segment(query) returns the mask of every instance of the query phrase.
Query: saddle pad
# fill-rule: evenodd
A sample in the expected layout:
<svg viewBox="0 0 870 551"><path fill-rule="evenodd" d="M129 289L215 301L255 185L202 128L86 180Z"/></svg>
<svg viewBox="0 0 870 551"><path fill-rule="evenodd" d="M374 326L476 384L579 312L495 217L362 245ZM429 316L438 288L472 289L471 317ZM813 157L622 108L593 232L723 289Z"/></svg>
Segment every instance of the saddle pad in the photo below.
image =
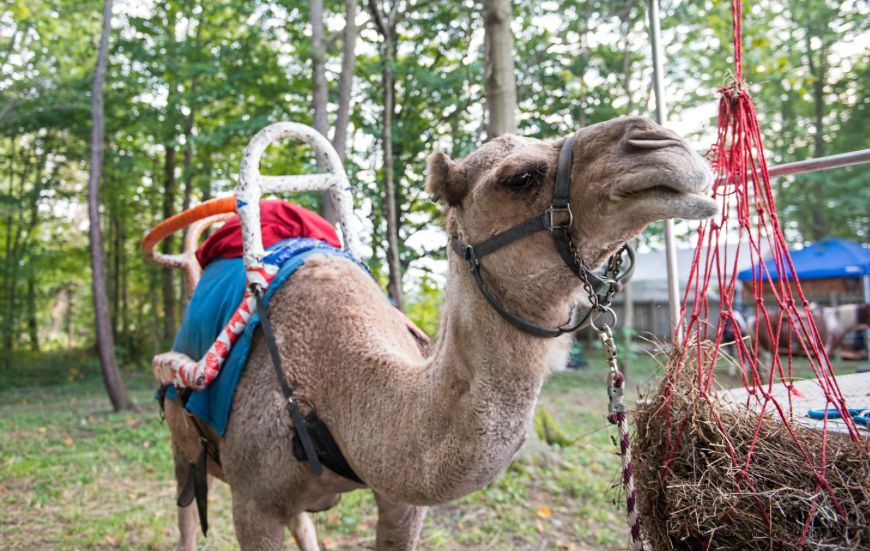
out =
<svg viewBox="0 0 870 551"><path fill-rule="evenodd" d="M187 355L192 358L201 358L233 315L243 297L246 283L244 266L241 258L216 259L207 265L192 296L173 345L173 350ZM185 408L213 428L220 436L224 435L229 417L234 391L249 354L253 332L259 325L259 317L255 312L229 354L216 379L205 390L192 392ZM367 267L349 253L316 239L306 238L294 238L282 241L269 248L270 257L279 257L282 261L280 270L264 294L264 302L267 307L271 297L281 286L310 256L319 254L348 258L368 271ZM177 400L175 388L171 385L166 392L166 398Z"/></svg>

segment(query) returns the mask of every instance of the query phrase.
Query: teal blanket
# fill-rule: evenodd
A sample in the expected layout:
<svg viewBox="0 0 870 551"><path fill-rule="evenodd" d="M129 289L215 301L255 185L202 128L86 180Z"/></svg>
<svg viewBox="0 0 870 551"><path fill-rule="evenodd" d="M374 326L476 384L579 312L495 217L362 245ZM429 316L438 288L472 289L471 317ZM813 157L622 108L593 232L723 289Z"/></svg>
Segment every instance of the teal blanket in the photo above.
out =
<svg viewBox="0 0 870 551"><path fill-rule="evenodd" d="M202 358L236 310L244 295L246 282L244 266L240 258L214 260L207 265L189 303L172 349L195 359ZM259 326L259 316L254 312L242 334L234 345L217 378L205 390L192 392L185 407L209 425L222 437L225 433L231 409L233 394L248 357L254 330ZM365 265L344 250L337 249L319 240L308 238L293 238L278 243L269 248L266 260L281 265L281 269L264 294L264 301L267 307L271 297L310 256L317 254L341 256L352 260L365 269ZM169 387L165 397L175 400L177 396L174 387Z"/></svg>

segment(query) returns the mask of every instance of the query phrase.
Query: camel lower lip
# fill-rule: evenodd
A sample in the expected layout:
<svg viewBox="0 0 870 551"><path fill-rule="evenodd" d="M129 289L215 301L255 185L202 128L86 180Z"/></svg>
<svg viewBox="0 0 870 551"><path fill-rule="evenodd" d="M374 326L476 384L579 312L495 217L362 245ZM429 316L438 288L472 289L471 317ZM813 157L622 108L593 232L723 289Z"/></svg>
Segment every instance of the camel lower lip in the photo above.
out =
<svg viewBox="0 0 870 551"><path fill-rule="evenodd" d="M718 203L706 193L697 191L678 191L668 187L656 186L637 191L630 194L618 196L622 199L630 201L630 204L644 205L648 208L660 213L663 218L704 219L714 215L718 210Z"/></svg>
<svg viewBox="0 0 870 551"><path fill-rule="evenodd" d="M657 196L682 197L686 196L693 197L707 197L706 193L698 191L681 191L667 186L659 185L635 191L617 193L615 197L626 199L641 199L653 196Z"/></svg>

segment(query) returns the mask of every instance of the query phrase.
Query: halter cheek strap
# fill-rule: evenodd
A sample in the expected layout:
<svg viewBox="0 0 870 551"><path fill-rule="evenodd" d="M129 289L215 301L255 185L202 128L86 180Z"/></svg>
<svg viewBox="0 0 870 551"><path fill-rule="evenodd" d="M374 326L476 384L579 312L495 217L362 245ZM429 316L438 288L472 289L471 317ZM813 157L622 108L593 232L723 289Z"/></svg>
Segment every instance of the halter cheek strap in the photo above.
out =
<svg viewBox="0 0 870 551"><path fill-rule="evenodd" d="M632 276L635 264L635 252L627 243L608 260L603 278L589 270L575 252L576 248L571 235L574 216L570 204L570 176L573 157L572 147L574 136L567 138L561 149L558 161L553 196L550 207L540 214L528 219L475 245L467 244L454 237L449 238L451 249L468 263L470 272L484 297L501 316L522 331L539 337L556 337L588 325L593 312L608 304L615 293L620 291ZM592 306L588 308L574 307L567 322L559 327L546 327L522 318L511 312L496 298L485 284L480 269L480 262L482 258L497 250L543 230L549 231L553 238L555 247L563 261L577 278L583 282ZM620 273L623 252L629 260L626 268Z"/></svg>

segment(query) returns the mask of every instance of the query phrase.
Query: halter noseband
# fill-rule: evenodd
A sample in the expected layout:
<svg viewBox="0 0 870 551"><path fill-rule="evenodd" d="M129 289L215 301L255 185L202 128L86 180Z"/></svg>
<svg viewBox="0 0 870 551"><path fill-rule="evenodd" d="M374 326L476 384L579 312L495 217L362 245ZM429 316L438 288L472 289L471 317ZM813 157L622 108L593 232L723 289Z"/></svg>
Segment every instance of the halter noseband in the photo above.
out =
<svg viewBox="0 0 870 551"><path fill-rule="evenodd" d="M581 259L574 253L576 249L571 234L573 215L569 200L571 180L570 175L573 158L572 147L574 136L567 138L560 151L557 167L552 203L543 213L528 219L475 245L467 244L454 237L450 237L450 244L455 253L468 262L470 271L482 294L500 315L520 330L541 337L556 337L576 330L588 324L594 311L601 310L608 305L613 295L621 290L634 273L635 255L633 248L627 243L608 260L607 267L602 277L589 270ZM592 306L587 309L574 307L567 323L558 327L544 327L513 314L499 302L485 284L480 271L480 260L488 254L542 230L550 231L555 247L564 262L579 280L583 282ZM628 267L620 274L621 257L624 252L629 259Z"/></svg>

